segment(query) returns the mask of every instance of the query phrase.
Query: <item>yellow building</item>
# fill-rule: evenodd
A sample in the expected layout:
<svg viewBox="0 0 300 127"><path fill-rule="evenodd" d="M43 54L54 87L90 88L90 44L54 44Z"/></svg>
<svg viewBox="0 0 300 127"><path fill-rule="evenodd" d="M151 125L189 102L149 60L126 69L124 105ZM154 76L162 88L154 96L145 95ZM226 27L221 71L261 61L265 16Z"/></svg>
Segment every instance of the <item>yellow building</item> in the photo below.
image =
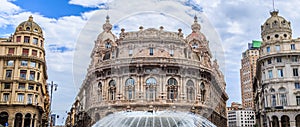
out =
<svg viewBox="0 0 300 127"><path fill-rule="evenodd" d="M9 127L35 127L46 126L48 122L49 110L49 95L48 95L46 82L47 78L45 56L44 43L43 32L40 26L33 21L33 17L31 15L28 20L23 22L17 26L14 34L10 37L6 39L0 39L0 109L0 126L5 125Z"/></svg>

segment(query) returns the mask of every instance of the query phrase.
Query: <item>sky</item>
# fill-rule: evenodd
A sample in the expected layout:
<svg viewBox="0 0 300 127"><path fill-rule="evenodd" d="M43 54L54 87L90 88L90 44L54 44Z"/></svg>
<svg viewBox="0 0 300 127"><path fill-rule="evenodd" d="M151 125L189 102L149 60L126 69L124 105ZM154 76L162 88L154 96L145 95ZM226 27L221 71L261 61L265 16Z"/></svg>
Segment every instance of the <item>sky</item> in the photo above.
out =
<svg viewBox="0 0 300 127"><path fill-rule="evenodd" d="M240 77L239 73L241 56L242 52L247 49L247 44L254 40L260 40L260 29L265 20L270 17L269 11L273 9L272 0L169 0L131 0L129 3L128 0L25 0L0 0L0 37L7 37L14 32L16 26L20 23L27 20L30 15L34 16L34 21L38 23L42 28L44 32L47 64L48 68L48 82L53 81L58 84L58 90L53 93L53 100L52 111L60 116L56 124L63 124L66 115L74 101L85 74L89 62L88 58L97 36L102 30L102 25L105 21L105 17L108 13L114 26L114 33L118 33L119 29L125 27L126 31L137 30L140 25L157 28L162 25L169 31L176 31L179 27L184 28L183 32L187 35L191 32L188 26L192 23L194 14L200 15L201 23L203 32L209 37L211 49L215 45L221 44L222 48L213 48L216 57L221 64L223 73L227 84L226 91L229 96L228 105L232 102L241 102L240 83ZM300 0L275 0L275 8L279 10L279 14L291 22L293 31L293 38L300 38ZM152 19L158 19L153 21Z"/></svg>

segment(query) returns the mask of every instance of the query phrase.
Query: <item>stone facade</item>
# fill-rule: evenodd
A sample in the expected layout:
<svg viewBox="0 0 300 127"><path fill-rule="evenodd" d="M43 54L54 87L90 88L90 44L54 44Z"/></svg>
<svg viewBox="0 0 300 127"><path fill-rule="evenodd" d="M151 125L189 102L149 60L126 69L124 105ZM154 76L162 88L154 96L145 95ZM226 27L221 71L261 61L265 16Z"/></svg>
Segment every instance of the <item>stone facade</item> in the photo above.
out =
<svg viewBox="0 0 300 127"><path fill-rule="evenodd" d="M109 17L107 17L106 22L103 26L103 31L98 37L91 55L92 60L87 73L86 77L78 94L77 100L78 114L85 111L89 117L85 117L93 123L109 114L120 111L155 111L170 110L199 113L210 120L219 127L226 125L226 102L228 99L225 89L226 86L223 75L220 70L216 60L212 61L212 55L209 48L209 43L205 36L200 32L201 26L197 23L197 16L194 23L191 27L193 32L184 38L181 28L176 32L165 31L163 27L159 29L151 28L145 29L141 26L139 31L127 32L122 28L119 38L111 32L112 26L109 21ZM77 121L82 120L78 117Z"/></svg>
<svg viewBox="0 0 300 127"><path fill-rule="evenodd" d="M261 27L262 33L261 33L263 42L260 51L260 56L257 62L257 76L255 80L254 85L256 93L255 97L257 121L260 127L300 127L300 86L299 84L300 80L299 76L300 60L300 39L292 39L292 34L291 23L282 17L278 15L278 11L272 11L271 15Z"/></svg>
<svg viewBox="0 0 300 127"><path fill-rule="evenodd" d="M8 125L8 127L46 127L48 122L49 110L49 99L46 82L47 78L45 58L44 41L43 34L42 30L39 25L34 22L31 15L27 21L23 22L19 25L17 27L14 34L10 38L0 40L0 125Z"/></svg>

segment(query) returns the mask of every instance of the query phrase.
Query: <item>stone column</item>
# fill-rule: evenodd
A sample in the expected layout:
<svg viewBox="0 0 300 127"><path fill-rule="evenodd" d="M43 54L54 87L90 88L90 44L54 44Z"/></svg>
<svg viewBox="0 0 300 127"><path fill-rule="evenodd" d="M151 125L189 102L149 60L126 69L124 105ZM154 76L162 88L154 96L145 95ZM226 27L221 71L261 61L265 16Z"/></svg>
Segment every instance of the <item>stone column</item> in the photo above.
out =
<svg viewBox="0 0 300 127"><path fill-rule="evenodd" d="M279 127L282 127L281 119L278 120L279 124Z"/></svg>
<svg viewBox="0 0 300 127"><path fill-rule="evenodd" d="M22 119L22 127L24 127L25 116L23 116Z"/></svg>
<svg viewBox="0 0 300 127"><path fill-rule="evenodd" d="M292 120L290 120L290 127L296 127L296 121Z"/></svg>
<svg viewBox="0 0 300 127"><path fill-rule="evenodd" d="M272 127L272 122L274 121L270 121L268 122L269 126L270 127Z"/></svg>

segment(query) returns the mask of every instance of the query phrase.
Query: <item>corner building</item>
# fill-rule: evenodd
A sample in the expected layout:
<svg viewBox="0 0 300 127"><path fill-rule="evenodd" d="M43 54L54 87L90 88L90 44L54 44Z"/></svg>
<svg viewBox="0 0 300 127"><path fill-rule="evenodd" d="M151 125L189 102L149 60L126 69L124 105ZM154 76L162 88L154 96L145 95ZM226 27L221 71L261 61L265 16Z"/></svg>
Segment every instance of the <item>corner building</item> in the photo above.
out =
<svg viewBox="0 0 300 127"><path fill-rule="evenodd" d="M254 83L255 94L256 112L257 123L258 123L260 127L300 127L300 84L299 86L300 79L299 75L300 61L300 39L292 39L292 34L291 23L283 17L278 15L278 11L272 11L270 19L269 17L261 27L261 34L263 42L260 49L260 56L257 62L257 76Z"/></svg>
<svg viewBox="0 0 300 127"><path fill-rule="evenodd" d="M198 24L196 16L194 23L191 27L193 31L185 39L180 29L176 32L166 32L162 26L158 29L151 28L145 29L141 26L139 31L129 32L125 32L125 29L121 29L119 39L111 32L112 26L109 21L109 17L107 17L106 22L103 26L103 31L98 37L91 55L92 60L87 73L86 77L78 94L77 100L80 104L78 108L81 112L77 112L77 126L88 120L83 120L80 114L87 114L90 121L94 123L109 114L120 111L160 111L164 110L177 111L192 112L200 114L207 118L220 127L226 126L226 102L228 99L225 89L226 86L223 75L220 70L216 60L212 61L212 57L206 37L200 32L201 26Z"/></svg>
<svg viewBox="0 0 300 127"><path fill-rule="evenodd" d="M33 17L31 15L28 20L19 24L16 28L15 32L12 36L8 38L4 38L0 40L0 124L4 126L8 125L8 127L46 127L48 122L49 110L49 99L46 82L47 78L45 56L43 32L40 26L33 21Z"/></svg>

